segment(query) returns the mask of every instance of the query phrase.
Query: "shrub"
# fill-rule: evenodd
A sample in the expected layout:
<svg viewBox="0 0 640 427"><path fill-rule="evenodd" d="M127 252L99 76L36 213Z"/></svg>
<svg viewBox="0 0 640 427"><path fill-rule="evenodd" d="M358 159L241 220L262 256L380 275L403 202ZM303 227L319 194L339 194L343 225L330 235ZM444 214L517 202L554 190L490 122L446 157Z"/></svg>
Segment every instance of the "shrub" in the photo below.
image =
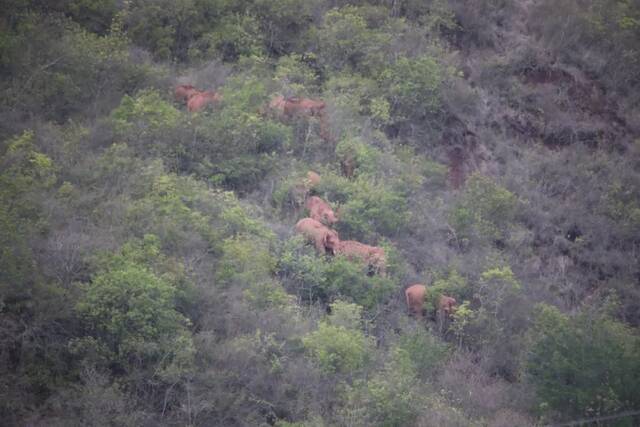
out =
<svg viewBox="0 0 640 427"><path fill-rule="evenodd" d="M200 49L192 48L188 51L192 60L203 56L206 58L217 57L226 62L235 62L242 56L248 57L253 56L260 56L264 53L263 38L261 34L257 31L258 23L255 17L248 15L232 14L225 17L219 25L215 27L215 31L204 34L196 44Z"/></svg>
<svg viewBox="0 0 640 427"><path fill-rule="evenodd" d="M208 248L215 253L220 253L225 238L239 234L255 235L261 238L270 238L271 234L260 222L253 218L245 208L232 193L216 190L209 190L205 184L190 177L184 177L171 174L165 174L161 164L153 163L143 170L143 177L135 183L134 195L125 212L126 224L134 235L142 235L146 233L153 233L159 237L163 248L169 251L179 251L186 250L193 245Z"/></svg>
<svg viewBox="0 0 640 427"><path fill-rule="evenodd" d="M361 331L358 325L354 325L355 321L360 315L361 308L354 304L346 305L337 301L334 305L338 310L335 323L331 314L318 325L318 329L310 333L303 338L303 344L311 356L323 371L327 374L337 373L352 376L364 368L369 361L373 344L372 340Z"/></svg>
<svg viewBox="0 0 640 427"><path fill-rule="evenodd" d="M156 90L144 90L139 92L133 97L126 95L123 97L119 107L113 110L111 116L114 122L114 126L117 133L122 137L129 135L133 141L140 138L157 137L161 135L169 129L174 128L182 118L180 112L172 105L164 100Z"/></svg>
<svg viewBox="0 0 640 427"><path fill-rule="evenodd" d="M442 342L430 332L421 328L402 335L397 346L399 354L411 361L414 370L416 375L423 379L427 379L436 375L438 371L438 367L444 362L449 354L449 350L446 344Z"/></svg>
<svg viewBox="0 0 640 427"><path fill-rule="evenodd" d="M324 28L318 31L318 36L321 52L331 68L338 70L349 67L355 71L359 71L366 75L375 72L384 62L384 49L391 41L391 35L369 27L363 13L364 8L359 8L352 6L346 6L340 9L332 9L325 14L324 21Z"/></svg>
<svg viewBox="0 0 640 427"><path fill-rule="evenodd" d="M380 155L379 151L364 142L359 138L347 138L339 142L336 147L335 153L343 166L343 174L350 171L349 175L356 176L361 174L372 175L376 173L378 168ZM345 169L349 169L347 172Z"/></svg>
<svg viewBox="0 0 640 427"><path fill-rule="evenodd" d="M327 294L350 300L362 306L368 310L372 310L378 305L386 302L396 288L390 279L384 278L377 276L367 276L367 267L356 262L350 261L343 257L336 257L331 262L326 265L323 278L322 286Z"/></svg>
<svg viewBox="0 0 640 427"><path fill-rule="evenodd" d="M116 22L107 35L100 36L82 29L74 22L55 14L44 16L33 13L16 14L16 25L7 35L5 49L0 48L0 66L14 81L13 87L19 90L10 89L4 93L3 104L22 111L42 114L45 119L65 122L69 117L97 115L109 108L127 91L133 91L144 79L147 86L156 80L155 72L161 68L152 68L147 62L134 58L129 51L129 42Z"/></svg>
<svg viewBox="0 0 640 427"><path fill-rule="evenodd" d="M261 283L259 284L268 283L275 268L276 261L271 252L268 241L261 239L257 236L245 235L240 235L227 238L222 242L222 256L219 261L216 276L217 281L223 286L237 286L245 288L250 284Z"/></svg>
<svg viewBox="0 0 640 427"><path fill-rule="evenodd" d="M301 96L312 94L318 92L318 73L309 64L306 56L298 54L293 54L279 58L274 75L274 81L278 84L280 92L286 95L291 94Z"/></svg>
<svg viewBox="0 0 640 427"><path fill-rule="evenodd" d="M340 205L338 215L340 220L337 224L338 231L351 239L366 241L372 241L377 235L394 236L405 230L409 217L406 195L402 188L391 187L388 182L383 179L370 175L360 175L352 181L330 174L324 174L322 182L319 187L320 192L326 194L328 199Z"/></svg>
<svg viewBox="0 0 640 427"><path fill-rule="evenodd" d="M412 59L401 57L383 73L381 87L386 95L389 103L392 107L391 113L395 122L402 122L407 120L414 121L438 112L441 105L441 88L446 77L445 69L434 59L428 55Z"/></svg>
<svg viewBox="0 0 640 427"><path fill-rule="evenodd" d="M26 131L5 142L6 150L0 158L0 300L12 299L28 290L33 284L33 269L32 253L28 242L38 234L46 230L47 221L42 212L41 199L54 185L57 179L57 168L51 159L36 148L34 132ZM18 297L16 302L22 300Z"/></svg>
<svg viewBox="0 0 640 427"><path fill-rule="evenodd" d="M87 329L89 341L81 339L76 343L80 347L89 346L93 339L97 341L98 347L107 352L106 357L128 371L134 368L131 364L133 360L142 360L144 365L150 366L162 360L162 366L167 366L178 353L175 345L180 336L186 334L187 319L175 310L177 287L165 278L158 276L148 268L136 261L137 254L143 257L149 256L136 253L130 254L131 249L124 248L123 252L105 260L105 268L100 270L86 286L85 291L75 307ZM151 243L152 253L158 250L156 243Z"/></svg>
<svg viewBox="0 0 640 427"><path fill-rule="evenodd" d="M517 209L517 198L513 193L497 184L490 178L476 173L469 178L463 193L449 214L450 223L456 231L459 239L471 239L480 240L487 239L494 241L506 239Z"/></svg>
<svg viewBox="0 0 640 427"><path fill-rule="evenodd" d="M220 185L239 191L246 191L258 184L265 175L275 169L278 157L289 144L292 136L290 128L280 123L260 117L258 111L266 100L266 90L263 83L255 78L239 79L230 79L222 90L224 94L224 100L221 107L210 116L204 115L194 119L194 131L197 144L190 153L190 160L195 164L192 168L201 176L208 178L213 184Z"/></svg>
<svg viewBox="0 0 640 427"><path fill-rule="evenodd" d="M376 306L385 302L392 294L395 288L391 279L377 276L368 276L366 267L358 262L348 260L343 257L336 257L330 260L319 257L315 254L314 248L306 244L302 236L296 236L286 242L279 260L278 268L280 275L290 290L298 295L302 301L314 302L318 300L326 303L336 298L352 301L368 310L373 310Z"/></svg>
<svg viewBox="0 0 640 427"><path fill-rule="evenodd" d="M640 340L628 327L612 319L603 312L594 313L586 311L572 317L563 314L555 308L547 305L537 305L534 324L530 336L531 341L529 354L526 362L527 376L536 388L539 404L539 409L543 412L554 410L572 417L605 415L638 406L640 393L639 387L640 363L637 356L640 349Z"/></svg>

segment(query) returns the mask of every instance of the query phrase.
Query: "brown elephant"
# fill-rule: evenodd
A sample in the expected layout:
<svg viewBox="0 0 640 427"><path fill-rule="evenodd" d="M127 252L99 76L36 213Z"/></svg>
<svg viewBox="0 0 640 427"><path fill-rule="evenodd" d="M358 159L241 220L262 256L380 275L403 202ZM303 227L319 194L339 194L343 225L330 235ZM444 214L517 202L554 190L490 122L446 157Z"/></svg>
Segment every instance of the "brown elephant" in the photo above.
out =
<svg viewBox="0 0 640 427"><path fill-rule="evenodd" d="M311 116L320 117L324 115L326 105L324 101L305 98L292 97L284 99L283 111L285 115L289 117L296 116Z"/></svg>
<svg viewBox="0 0 640 427"><path fill-rule="evenodd" d="M328 253L334 255L340 243L339 237L337 232L330 229L321 223L311 218L303 218L295 225L295 230L309 239L313 241L318 252L322 254Z"/></svg>
<svg viewBox="0 0 640 427"><path fill-rule="evenodd" d="M374 273L384 276L386 271L386 256L383 248L368 245L355 241L341 241L336 252L337 255L342 255L351 260L359 260L367 264L371 269L372 267Z"/></svg>
<svg viewBox="0 0 640 427"><path fill-rule="evenodd" d="M441 295L438 305L439 309L448 317L456 313L457 301L452 297Z"/></svg>
<svg viewBox="0 0 640 427"><path fill-rule="evenodd" d="M425 306L426 286L419 284L415 284L405 289L405 295L408 309L410 313L415 315L418 317L423 317L425 313ZM438 304L438 310L448 317L455 313L457 303L455 299L449 296L441 295Z"/></svg>
<svg viewBox="0 0 640 427"><path fill-rule="evenodd" d="M314 188L320 184L322 178L315 172L309 171L304 179L303 178L297 183L292 186L289 191L290 202L296 210L301 207L302 207Z"/></svg>
<svg viewBox="0 0 640 427"><path fill-rule="evenodd" d="M305 204L305 206L309 212L309 217L318 221L328 226L335 224L338 220L337 216L331 208L330 205L319 197L313 196L308 198Z"/></svg>
<svg viewBox="0 0 640 427"><path fill-rule="evenodd" d="M261 114L265 115L270 114L281 120L286 120L298 117L318 117L320 126L319 134L322 139L329 142L331 138L325 112L326 105L324 101L297 97L285 97L281 95L277 95L272 98L267 107L261 110Z"/></svg>
<svg viewBox="0 0 640 427"><path fill-rule="evenodd" d="M313 171L308 171L305 181L305 185L309 190L313 189L319 185L321 181L321 179L320 175Z"/></svg>
<svg viewBox="0 0 640 427"><path fill-rule="evenodd" d="M201 110L205 107L210 104L216 104L222 100L222 95L214 91L206 91L194 94L188 99L187 106L188 111L192 112L196 112Z"/></svg>
<svg viewBox="0 0 640 427"><path fill-rule="evenodd" d="M286 102L285 97L281 95L277 95L269 102L268 107L268 111L273 113L277 116L280 117L284 115L284 107Z"/></svg>
<svg viewBox="0 0 640 427"><path fill-rule="evenodd" d="M200 92L194 86L190 85L180 85L175 88L174 92L175 100L178 102L186 102L192 96Z"/></svg>
<svg viewBox="0 0 640 427"><path fill-rule="evenodd" d="M405 290L405 294L407 306L410 313L415 315L418 317L422 317L424 314L424 301L426 293L426 286L419 284L415 284L410 286Z"/></svg>

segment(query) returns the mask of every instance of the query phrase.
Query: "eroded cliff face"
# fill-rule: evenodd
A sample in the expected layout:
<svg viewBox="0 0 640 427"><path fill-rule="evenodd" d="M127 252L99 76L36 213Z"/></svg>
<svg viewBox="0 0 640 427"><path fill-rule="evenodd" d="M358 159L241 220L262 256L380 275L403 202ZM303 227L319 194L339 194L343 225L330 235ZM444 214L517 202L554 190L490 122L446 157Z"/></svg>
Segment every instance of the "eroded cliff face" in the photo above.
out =
<svg viewBox="0 0 640 427"><path fill-rule="evenodd" d="M640 121L637 117L637 111L621 93L613 93L595 76L562 58L562 52L554 51L541 37L539 25L541 1L525 0L510 3L500 17L490 22L484 30L484 43L469 43L464 28L452 32L445 37L455 51L451 61L460 70L469 91L477 95L477 104L471 113L453 114L447 118L441 143L446 149L441 158L448 163L450 184L457 189L473 171L492 174L498 173L499 167L493 147L495 139L505 139L514 144L540 144L550 150L569 149L572 144L581 143L595 149L616 150L623 152L640 136ZM594 61L603 60L594 53Z"/></svg>

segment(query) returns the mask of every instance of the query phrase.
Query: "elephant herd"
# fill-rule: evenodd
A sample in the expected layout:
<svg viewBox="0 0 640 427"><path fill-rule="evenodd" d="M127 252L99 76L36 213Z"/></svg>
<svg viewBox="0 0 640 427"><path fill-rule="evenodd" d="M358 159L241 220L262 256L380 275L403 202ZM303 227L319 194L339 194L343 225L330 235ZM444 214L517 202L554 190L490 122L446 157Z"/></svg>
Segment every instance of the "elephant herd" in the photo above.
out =
<svg viewBox="0 0 640 427"><path fill-rule="evenodd" d="M326 105L324 101L300 97L285 97L281 95L275 95L266 106L260 109L260 115L270 115L282 121L289 121L296 118L303 117L316 117L319 121L320 127L319 134L322 139L326 141L330 141L330 134L328 126L326 110ZM185 103L189 112L196 112L200 111L209 105L217 105L223 98L221 94L215 91L200 91L191 85L177 85L174 90L174 95L177 102Z"/></svg>
<svg viewBox="0 0 640 427"><path fill-rule="evenodd" d="M351 240L341 240L337 232L331 228L338 221L338 217L329 204L318 196L310 196L311 190L320 183L321 177L316 173L310 170L305 179L295 189L303 200L310 217L299 220L295 227L295 231L313 243L318 253L334 256L343 256L351 260L359 261L367 265L369 273L384 276L386 271L386 256L383 248ZM326 105L323 101L306 98L277 95L259 112L263 115L271 115L280 120L285 121L299 117L314 117L320 120L320 137L326 141L330 140L327 123ZM220 93L213 91L200 91L191 85L178 85L174 91L176 101L185 103L189 112L197 112L209 105L216 105L223 99ZM422 319L425 312L425 297L428 289L420 283L408 287L405 291L406 302L410 314ZM453 297L441 295L436 305L438 311L448 317L455 313L457 302Z"/></svg>
<svg viewBox="0 0 640 427"><path fill-rule="evenodd" d="M384 276L386 269L386 260L384 249L380 247L367 245L353 240L341 240L337 232L330 228L338 221L338 217L329 204L318 196L311 196L306 199L305 206L309 213L309 217L301 219L295 226L296 231L314 243L317 251L321 254L337 255L346 257L347 259L360 261L366 264L371 273ZM310 172L308 176L319 176L314 172Z"/></svg>
<svg viewBox="0 0 640 427"><path fill-rule="evenodd" d="M384 249L376 246L372 246L351 240L341 240L337 232L330 227L338 221L338 217L329 204L318 196L311 196L306 199L305 206L309 213L309 217L301 219L295 226L295 230L313 243L318 253L323 254L344 256L348 259L360 261L367 265L370 273L377 274L384 276L386 269L386 259ZM425 298L427 294L427 287L421 284L414 284L405 290L406 301L409 312L419 318L423 318L425 311ZM457 303L455 299L445 295L440 295L436 305L437 311L448 318L455 313ZM310 171L306 179L301 186L307 189L307 196L312 188L320 182L320 177L317 173Z"/></svg>

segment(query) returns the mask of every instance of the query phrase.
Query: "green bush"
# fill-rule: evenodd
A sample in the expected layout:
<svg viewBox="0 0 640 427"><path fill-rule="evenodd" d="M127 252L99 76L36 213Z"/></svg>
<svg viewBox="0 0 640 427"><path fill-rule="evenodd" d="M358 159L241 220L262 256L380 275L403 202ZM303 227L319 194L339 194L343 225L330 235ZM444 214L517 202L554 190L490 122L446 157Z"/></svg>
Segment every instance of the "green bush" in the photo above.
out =
<svg viewBox="0 0 640 427"><path fill-rule="evenodd" d="M449 354L449 350L446 344L442 342L430 332L421 328L409 333L406 333L401 336L397 347L398 355L406 358L411 361L415 375L421 378L426 379L436 376L440 366L446 359Z"/></svg>
<svg viewBox="0 0 640 427"><path fill-rule="evenodd" d="M353 387L347 387L346 398L348 402L346 406L342 411L344 416L354 417L348 412L356 408L362 409L358 415L363 425L398 426L411 425L415 423L417 417L427 404L426 396L424 392L425 376L441 362L445 356L444 347L431 336L427 337L425 331L403 336L402 342L388 351L388 359L383 368L374 374L366 381L357 381Z"/></svg>
<svg viewBox="0 0 640 427"><path fill-rule="evenodd" d="M143 169L143 177L136 184L133 200L127 205L125 216L126 224L133 234L141 235L151 233L158 236L163 247L169 251L185 249L196 242L203 244L215 253L222 251L224 239L239 234L255 235L261 238L271 238L272 234L243 207L233 193L208 189L206 185L190 177L177 176L172 174L165 174L161 164L155 162Z"/></svg>
<svg viewBox="0 0 640 427"><path fill-rule="evenodd" d="M306 39L305 35L308 30L308 23L312 20L313 14L312 3L305 0L254 0L249 8L257 18L260 24L261 33L265 35L264 41L267 52L271 53L275 56L287 54L300 49L300 47Z"/></svg>
<svg viewBox="0 0 640 427"><path fill-rule="evenodd" d="M366 267L358 262L348 260L343 257L336 257L331 260L316 256L314 247L306 244L304 239L300 235L286 241L278 264L278 271L284 282L288 284L290 292L295 292L303 302L312 302L318 300L326 303L336 298L352 301L368 310L372 310L378 305L387 301L394 291L395 287L391 279L377 276L368 276Z"/></svg>
<svg viewBox="0 0 640 427"><path fill-rule="evenodd" d="M327 65L336 70L341 70L348 66L355 71L361 72L366 75L373 73L384 64L385 56L385 48L391 41L391 35L369 27L366 19L363 15L365 9L352 6L346 6L340 9L332 9L325 14L324 28L317 32L322 58L326 58Z"/></svg>
<svg viewBox="0 0 640 427"><path fill-rule="evenodd" d="M272 254L269 246L269 242L254 235L239 235L225 239L222 244L222 255L219 261L216 276L216 280L223 286L237 286L245 288L250 284L261 283L269 283L276 264L276 259Z"/></svg>
<svg viewBox="0 0 640 427"><path fill-rule="evenodd" d="M395 236L404 231L408 223L409 216L406 192L407 188L402 185L391 187L389 180L370 175L363 174L351 181L333 174L325 173L318 190L339 207L338 212L339 221L336 226L341 235L349 236L349 240L371 241L380 235L389 236Z"/></svg>
<svg viewBox="0 0 640 427"><path fill-rule="evenodd" d="M281 93L285 95L292 95L303 96L317 93L319 86L317 71L312 68L309 64L308 55L304 56L299 54L292 54L278 59L274 76L274 80L278 86Z"/></svg>
<svg viewBox="0 0 640 427"><path fill-rule="evenodd" d="M531 343L526 363L527 377L535 387L541 412L554 410L572 417L601 416L638 407L640 392L639 386L640 370L640 340L627 326L612 319L604 313L586 311L571 317L548 305L538 305L536 309L536 316L530 337Z"/></svg>
<svg viewBox="0 0 640 427"><path fill-rule="evenodd" d="M191 48L189 52L191 60L210 57L217 57L226 62L235 62L242 56L261 56L263 53L263 44L262 35L257 31L258 23L255 17L248 15L234 14L226 17L216 28L215 31L205 34L202 37L196 44L201 49Z"/></svg>
<svg viewBox="0 0 640 427"><path fill-rule="evenodd" d="M303 338L303 344L313 359L326 374L338 373L352 376L365 368L369 361L373 346L372 339L364 335L359 325L354 325L356 319L360 317L361 307L354 304L344 305L344 303L336 302L331 306L337 308L336 322L333 321L333 314L329 316L318 325L318 329L310 333ZM349 320L345 323L345 318Z"/></svg>
<svg viewBox="0 0 640 427"><path fill-rule="evenodd" d="M389 68L383 73L381 86L385 93L389 102L393 106L392 115L396 122L408 120L418 119L438 112L441 106L441 89L446 77L445 69L431 56L423 56L418 58L412 59L401 57Z"/></svg>
<svg viewBox="0 0 640 427"><path fill-rule="evenodd" d="M361 174L372 175L376 173L379 166L379 160L380 154L378 150L365 143L359 138L348 138L340 141L336 146L335 153L338 158L341 162L353 164L355 177Z"/></svg>
<svg viewBox="0 0 640 427"><path fill-rule="evenodd" d="M139 138L158 137L168 130L173 128L182 120L182 116L178 110L170 103L164 100L156 90L144 90L139 92L133 97L126 95L122 98L120 105L112 112L111 116L113 120L115 130L119 137L129 136L134 141Z"/></svg>
<svg viewBox="0 0 640 427"><path fill-rule="evenodd" d="M481 241L485 239L493 241L506 239L515 216L518 205L518 199L513 193L494 182L491 178L478 174L474 174L467 181L464 191L455 205L449 213L449 222L456 231L458 239L473 239Z"/></svg>
<svg viewBox="0 0 640 427"><path fill-rule="evenodd" d="M240 191L251 189L259 183L265 175L276 168L279 156L289 144L291 140L291 129L281 123L260 117L258 112L267 100L265 85L258 79L253 77L245 79L232 79L223 87L224 100L221 107L210 116L202 115L193 119L194 137L198 142L196 146L190 148L189 155L193 170L199 175L207 178L214 184Z"/></svg>
<svg viewBox="0 0 640 427"><path fill-rule="evenodd" d="M377 276L367 276L367 267L339 256L335 258L327 264L323 276L322 287L327 294L345 298L362 306L367 310L371 310L388 300L395 290L395 286L390 279Z"/></svg>
<svg viewBox="0 0 640 427"><path fill-rule="evenodd" d="M186 327L190 324L186 318L176 311L175 307L178 289L169 279L167 275L159 276L146 265L159 255L158 240L154 238L145 240L143 245L125 245L118 254L104 257L100 262L103 266L86 286L76 306L77 311L88 333L86 338L76 341L77 348L90 347L95 343L98 349L107 352L101 356L112 362L116 362L127 371L133 370L137 363L132 361L141 359L143 365L152 366L159 362L166 368L180 353L190 341Z"/></svg>

